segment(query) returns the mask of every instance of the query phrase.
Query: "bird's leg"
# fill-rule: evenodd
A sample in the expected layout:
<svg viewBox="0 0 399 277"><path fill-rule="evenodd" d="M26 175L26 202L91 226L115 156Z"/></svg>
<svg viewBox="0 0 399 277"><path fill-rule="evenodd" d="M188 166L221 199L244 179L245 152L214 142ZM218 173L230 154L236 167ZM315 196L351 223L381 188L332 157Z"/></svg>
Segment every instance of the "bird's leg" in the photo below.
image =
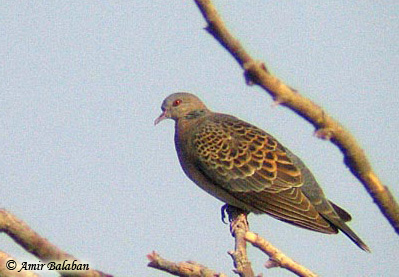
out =
<svg viewBox="0 0 399 277"><path fill-rule="evenodd" d="M234 206L228 205L230 204L226 204L222 206L221 211L222 216L222 221L227 224L225 220L226 218L226 213L228 217L228 221L230 222L230 231L233 236L235 236L235 231L238 227L239 228L245 231L245 232L249 230L249 227L247 219L248 212Z"/></svg>

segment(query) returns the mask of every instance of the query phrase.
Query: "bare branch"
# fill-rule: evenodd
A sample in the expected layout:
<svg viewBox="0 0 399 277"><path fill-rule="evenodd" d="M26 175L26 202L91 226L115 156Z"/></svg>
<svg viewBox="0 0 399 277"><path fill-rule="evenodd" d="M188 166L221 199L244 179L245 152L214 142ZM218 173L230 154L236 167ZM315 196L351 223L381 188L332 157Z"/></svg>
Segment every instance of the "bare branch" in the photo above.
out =
<svg viewBox="0 0 399 277"><path fill-rule="evenodd" d="M173 275L179 276L196 277L226 277L226 275L221 273L217 273L210 269L200 264L191 261L175 263L167 260L163 258L157 253L154 251L146 256L150 261L148 264L148 266L167 272Z"/></svg>
<svg viewBox="0 0 399 277"><path fill-rule="evenodd" d="M59 249L54 245L52 244L32 230L26 223L17 218L9 212L3 209L0 209L0 231L7 234L17 243L27 251L43 261L62 261L66 260L71 262L75 260L75 264L81 264L78 259L67 253ZM62 271L64 270L57 271L63 276L71 276L69 275L78 276L112 276L96 270L88 269L90 270L74 271Z"/></svg>
<svg viewBox="0 0 399 277"><path fill-rule="evenodd" d="M248 231L245 235L245 239L249 242L254 246L258 248L263 252L271 258L267 261L266 266L268 268L275 267L279 266L288 270L294 273L299 276L313 277L317 276L317 275L305 267L299 264L287 256L278 249L257 234Z"/></svg>
<svg viewBox="0 0 399 277"><path fill-rule="evenodd" d="M268 72L264 63L259 62L253 59L246 51L237 39L234 38L230 33L210 0L194 0L208 24L206 29L235 59L244 70L244 75L248 84L256 84L260 86L271 95L276 102L289 108L302 117L314 126L316 130L316 134L319 138L331 140L341 151L344 156L344 163L348 166L350 170L364 186L397 233L399 234L399 206L387 187L383 185L373 170L364 152L360 147L354 137L339 123L330 116L320 107L308 99L301 95L296 91Z"/></svg>

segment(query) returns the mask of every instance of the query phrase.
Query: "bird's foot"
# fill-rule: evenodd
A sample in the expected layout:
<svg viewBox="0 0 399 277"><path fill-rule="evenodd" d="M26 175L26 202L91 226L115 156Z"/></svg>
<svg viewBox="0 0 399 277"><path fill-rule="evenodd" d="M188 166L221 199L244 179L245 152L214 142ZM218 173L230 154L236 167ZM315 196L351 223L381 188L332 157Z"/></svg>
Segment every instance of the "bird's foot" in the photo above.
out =
<svg viewBox="0 0 399 277"><path fill-rule="evenodd" d="M221 210L221 214L222 222L227 223L225 220L226 219L226 215L227 213L229 224L230 222L230 231L234 237L235 232L237 229L241 229L245 231L245 232L249 230L249 224L248 226L247 215L249 213L241 209L230 205L226 204L222 206Z"/></svg>

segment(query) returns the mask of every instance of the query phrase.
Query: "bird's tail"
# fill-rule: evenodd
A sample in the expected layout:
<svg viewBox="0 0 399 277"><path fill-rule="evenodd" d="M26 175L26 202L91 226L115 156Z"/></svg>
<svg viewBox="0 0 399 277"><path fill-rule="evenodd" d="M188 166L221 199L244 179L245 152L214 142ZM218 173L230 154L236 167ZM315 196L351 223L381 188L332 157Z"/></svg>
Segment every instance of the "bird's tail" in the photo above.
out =
<svg viewBox="0 0 399 277"><path fill-rule="evenodd" d="M347 222L351 221L352 218L351 218L350 214L340 207L331 201L329 201L329 202L335 211L336 212L336 216L330 214L326 219L331 222L334 226L340 230L358 246L358 247L367 252L371 252L369 247L354 233L346 223Z"/></svg>
<svg viewBox="0 0 399 277"><path fill-rule="evenodd" d="M349 238L355 243L358 247L367 252L371 252L370 248L353 232L345 222L341 221L337 222L330 222L332 223L339 229Z"/></svg>

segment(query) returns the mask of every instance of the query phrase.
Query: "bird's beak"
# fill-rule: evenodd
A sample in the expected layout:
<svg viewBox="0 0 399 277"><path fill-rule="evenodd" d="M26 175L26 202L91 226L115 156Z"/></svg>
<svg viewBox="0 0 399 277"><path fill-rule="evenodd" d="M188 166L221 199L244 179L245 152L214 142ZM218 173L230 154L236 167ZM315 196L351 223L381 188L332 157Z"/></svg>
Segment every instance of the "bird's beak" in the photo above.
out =
<svg viewBox="0 0 399 277"><path fill-rule="evenodd" d="M155 125L156 125L160 122L165 119L167 119L166 111L167 110L163 111L161 115L157 118L155 119L154 124Z"/></svg>

